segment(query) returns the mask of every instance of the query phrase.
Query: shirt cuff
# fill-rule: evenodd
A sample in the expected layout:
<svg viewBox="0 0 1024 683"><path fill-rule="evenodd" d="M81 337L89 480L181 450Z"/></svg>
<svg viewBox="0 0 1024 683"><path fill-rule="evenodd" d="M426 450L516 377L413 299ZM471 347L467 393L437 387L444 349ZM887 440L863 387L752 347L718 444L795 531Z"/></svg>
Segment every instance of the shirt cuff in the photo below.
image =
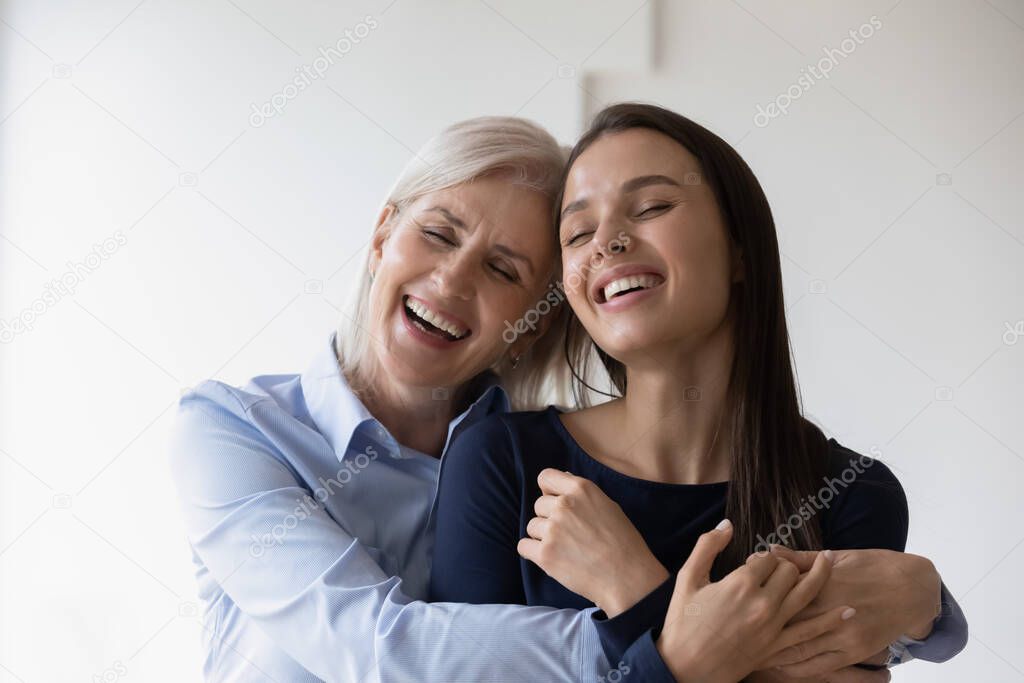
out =
<svg viewBox="0 0 1024 683"><path fill-rule="evenodd" d="M911 658L936 663L946 662L965 648L968 638L968 624L961 608L943 583L941 587L941 612L933 623L933 630L925 640L921 641L908 638L903 639L905 650L912 656L901 661Z"/></svg>
<svg viewBox="0 0 1024 683"><path fill-rule="evenodd" d="M650 628L642 634L626 651L621 660L613 660L619 662L616 669L621 675L621 681L641 681L645 683L678 683L658 652L654 639L653 633ZM605 676L606 681L617 680L609 676Z"/></svg>
<svg viewBox="0 0 1024 683"><path fill-rule="evenodd" d="M906 636L902 636L895 642L888 645L889 655L885 662L885 666L890 668L914 659L914 657L908 649L908 646L914 644L920 644L924 642L913 639Z"/></svg>
<svg viewBox="0 0 1024 683"><path fill-rule="evenodd" d="M602 647L609 662L618 662L635 641L646 631L653 629L661 630L674 589L676 575L670 575L664 582L630 608L610 620L604 612L599 610L592 614L591 618L599 636Z"/></svg>

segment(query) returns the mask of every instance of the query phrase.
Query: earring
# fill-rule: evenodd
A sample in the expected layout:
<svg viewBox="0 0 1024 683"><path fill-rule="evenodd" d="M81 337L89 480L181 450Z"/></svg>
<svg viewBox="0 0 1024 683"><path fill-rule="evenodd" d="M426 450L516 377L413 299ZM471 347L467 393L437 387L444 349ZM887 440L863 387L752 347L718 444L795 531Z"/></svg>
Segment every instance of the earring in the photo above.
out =
<svg viewBox="0 0 1024 683"><path fill-rule="evenodd" d="M511 357L511 368L516 369L518 365L520 358L520 356L514 355L512 356Z"/></svg>

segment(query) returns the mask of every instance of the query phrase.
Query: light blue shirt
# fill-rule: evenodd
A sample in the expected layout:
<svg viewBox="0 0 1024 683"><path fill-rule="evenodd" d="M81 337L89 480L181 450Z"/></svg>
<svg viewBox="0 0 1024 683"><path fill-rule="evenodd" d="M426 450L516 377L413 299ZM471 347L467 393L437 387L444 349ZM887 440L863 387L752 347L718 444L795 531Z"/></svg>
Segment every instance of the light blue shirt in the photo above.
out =
<svg viewBox="0 0 1024 683"><path fill-rule="evenodd" d="M610 673L589 611L520 606L425 603L433 538L432 512L442 460L400 446L350 390L336 364L332 336L305 374L257 376L241 389L208 380L182 398L171 447L171 469L178 489L203 605L204 676L211 681L345 681L350 683L460 681L598 681ZM506 394L491 381L467 410L450 422L447 441L484 415L509 408Z"/></svg>

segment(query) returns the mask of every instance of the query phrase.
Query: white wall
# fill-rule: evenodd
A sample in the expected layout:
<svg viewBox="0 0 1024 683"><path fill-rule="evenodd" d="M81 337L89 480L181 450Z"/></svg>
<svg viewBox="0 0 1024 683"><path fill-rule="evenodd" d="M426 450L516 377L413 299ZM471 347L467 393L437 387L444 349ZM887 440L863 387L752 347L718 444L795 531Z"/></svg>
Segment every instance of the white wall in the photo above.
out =
<svg viewBox="0 0 1024 683"><path fill-rule="evenodd" d="M911 550L933 557L971 619L969 649L949 666L909 665L895 675L904 681L1020 680L1024 665L1017 624L1024 603L1014 577L1024 573L1019 487L1024 471L1024 434L1019 387L1024 385L1024 196L1017 190L1024 167L1024 5L1010 0L787 2L459 0L272 3L266 0L52 2L0 1L0 319L10 325L37 302L31 331L0 330L0 681L198 680L199 658L193 579L165 468L165 434L180 390L210 375L237 382L257 373L301 370L333 325L381 198L412 150L449 121L485 113L530 115L571 143L588 114L610 101L635 98L660 102L705 123L737 146L761 179L774 206L783 252L791 328L806 408L832 435L861 452L877 449L906 487L912 511ZM754 121L757 112L874 15L881 25L775 119ZM250 108L268 101L349 29L364 37L275 115L260 122ZM75 291L47 289L63 277Z"/></svg>

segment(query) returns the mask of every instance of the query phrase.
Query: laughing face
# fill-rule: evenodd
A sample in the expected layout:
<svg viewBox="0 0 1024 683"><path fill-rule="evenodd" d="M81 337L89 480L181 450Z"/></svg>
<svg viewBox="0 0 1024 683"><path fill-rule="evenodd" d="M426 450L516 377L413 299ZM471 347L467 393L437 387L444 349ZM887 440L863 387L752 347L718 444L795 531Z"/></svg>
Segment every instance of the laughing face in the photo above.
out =
<svg viewBox="0 0 1024 683"><path fill-rule="evenodd" d="M524 335L509 346L502 338L507 322L513 324L542 297L554 270L556 246L551 238L551 201L541 193L499 175L492 175L420 197L397 213L385 208L373 239L371 309L378 313L372 324L373 351L381 369L393 379L406 385L427 387L458 386L494 364L506 353L520 355L531 341Z"/></svg>
<svg viewBox="0 0 1024 683"><path fill-rule="evenodd" d="M588 273L565 292L575 314L596 343L613 357L626 363L665 349L668 353L693 349L721 329L727 314L732 283L742 277L737 250L733 247L711 188L700 181L701 168L697 159L673 139L652 130L638 128L604 135L590 145L574 162L567 179L559 234L564 272ZM608 249L618 237L619 249ZM602 268L587 267L596 261L602 263Z"/></svg>

